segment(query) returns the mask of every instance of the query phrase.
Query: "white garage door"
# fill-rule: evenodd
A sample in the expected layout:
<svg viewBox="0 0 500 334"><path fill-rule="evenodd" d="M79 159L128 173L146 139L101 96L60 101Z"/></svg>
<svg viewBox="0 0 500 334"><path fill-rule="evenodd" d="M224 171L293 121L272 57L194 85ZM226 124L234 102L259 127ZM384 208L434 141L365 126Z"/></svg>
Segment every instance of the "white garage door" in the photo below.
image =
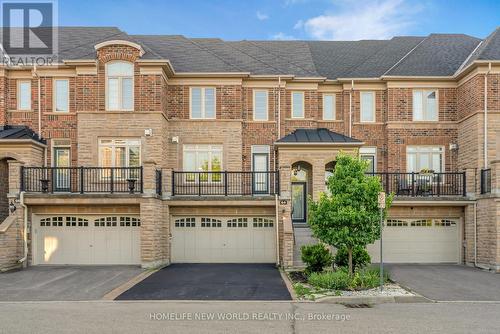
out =
<svg viewBox="0 0 500 334"><path fill-rule="evenodd" d="M273 217L173 217L171 226L172 236L172 262L183 263L276 263L276 229Z"/></svg>
<svg viewBox="0 0 500 334"><path fill-rule="evenodd" d="M37 216L34 220L34 264L48 264L103 265L126 264L140 264L140 218L133 216L85 216L55 215L53 216Z"/></svg>
<svg viewBox="0 0 500 334"><path fill-rule="evenodd" d="M391 263L458 263L460 255L460 219L389 219L384 227L383 234L383 252L384 262ZM379 262L380 244L378 241L376 243L368 246L367 248L371 256L372 262Z"/></svg>

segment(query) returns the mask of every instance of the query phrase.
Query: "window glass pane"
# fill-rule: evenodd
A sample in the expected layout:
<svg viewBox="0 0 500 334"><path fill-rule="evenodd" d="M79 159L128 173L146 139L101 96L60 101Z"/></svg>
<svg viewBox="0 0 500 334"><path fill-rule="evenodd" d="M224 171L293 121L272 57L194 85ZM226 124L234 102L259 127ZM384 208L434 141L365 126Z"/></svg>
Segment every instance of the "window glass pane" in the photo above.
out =
<svg viewBox="0 0 500 334"><path fill-rule="evenodd" d="M116 147L115 150L115 163L114 167L126 167L126 152L125 147Z"/></svg>
<svg viewBox="0 0 500 334"><path fill-rule="evenodd" d="M418 156L418 171L422 170L423 169L430 169L430 166L429 153L420 153Z"/></svg>
<svg viewBox="0 0 500 334"><path fill-rule="evenodd" d="M361 121L374 121L374 94L371 92L361 92Z"/></svg>
<svg viewBox="0 0 500 334"><path fill-rule="evenodd" d="M373 155L362 155L361 158L369 163L366 170L367 173L374 173L375 171L375 166L374 164L375 160L375 156Z"/></svg>
<svg viewBox="0 0 500 334"><path fill-rule="evenodd" d="M18 106L20 110L30 110L31 108L31 83L29 82L20 82L19 85L19 99Z"/></svg>
<svg viewBox="0 0 500 334"><path fill-rule="evenodd" d="M416 120L423 120L423 105L422 103L423 95L421 91L413 91L413 119Z"/></svg>
<svg viewBox="0 0 500 334"><path fill-rule="evenodd" d="M408 172L417 172L416 159L416 154L414 153L409 153L407 156L407 160Z"/></svg>
<svg viewBox="0 0 500 334"><path fill-rule="evenodd" d="M111 147L102 147L101 150L101 166L104 167L112 167L112 151Z"/></svg>
<svg viewBox="0 0 500 334"><path fill-rule="evenodd" d="M109 78L108 81L108 109L111 110L118 110L119 108L119 80L115 78Z"/></svg>
<svg viewBox="0 0 500 334"><path fill-rule="evenodd" d="M194 118L201 118L202 116L201 105L202 101L201 92L201 88L192 88L191 91L191 117Z"/></svg>
<svg viewBox="0 0 500 334"><path fill-rule="evenodd" d="M221 152L212 152L211 169L211 171L221 171L222 167L222 157Z"/></svg>
<svg viewBox="0 0 500 334"><path fill-rule="evenodd" d="M184 155L184 170L187 171L198 171L197 167L196 166L196 153L194 152L185 152Z"/></svg>
<svg viewBox="0 0 500 334"><path fill-rule="evenodd" d="M133 65L132 63L124 62L112 62L114 63L109 63L107 66L107 75L110 76L133 76Z"/></svg>
<svg viewBox="0 0 500 334"><path fill-rule="evenodd" d="M123 78L122 81L122 109L133 109L133 79L131 78Z"/></svg>
<svg viewBox="0 0 500 334"><path fill-rule="evenodd" d="M213 88L205 88L205 118L215 118L215 89Z"/></svg>
<svg viewBox="0 0 500 334"><path fill-rule="evenodd" d="M197 163L197 170L202 171L209 171L209 156L208 151L204 151L206 152L198 152L197 158L198 156Z"/></svg>
<svg viewBox="0 0 500 334"><path fill-rule="evenodd" d="M335 99L333 95L324 95L323 98L323 119L326 120L334 120L335 118L335 109L334 111L335 103Z"/></svg>
<svg viewBox="0 0 500 334"><path fill-rule="evenodd" d="M434 170L434 172L440 173L441 171L441 167L442 163L441 158L441 154L433 153L432 156L432 168L430 169Z"/></svg>
<svg viewBox="0 0 500 334"><path fill-rule="evenodd" d="M137 147L131 146L133 147L129 147L129 166L132 167L136 167L140 166L140 151L139 147Z"/></svg>
<svg viewBox="0 0 500 334"><path fill-rule="evenodd" d="M254 110L254 119L257 120L267 120L268 118L268 96L267 91L255 91L255 95L254 102L255 103Z"/></svg>
<svg viewBox="0 0 500 334"><path fill-rule="evenodd" d="M292 102L293 108L292 113L292 117L296 118L300 118L304 117L304 113L303 94L302 92L293 92L292 95Z"/></svg>
<svg viewBox="0 0 500 334"><path fill-rule="evenodd" d="M426 120L437 120L437 112L436 99L436 95L435 91L431 91L426 93Z"/></svg>
<svg viewBox="0 0 500 334"><path fill-rule="evenodd" d="M55 111L60 112L64 112L68 111L69 89L69 81L67 80L56 80L55 83Z"/></svg>

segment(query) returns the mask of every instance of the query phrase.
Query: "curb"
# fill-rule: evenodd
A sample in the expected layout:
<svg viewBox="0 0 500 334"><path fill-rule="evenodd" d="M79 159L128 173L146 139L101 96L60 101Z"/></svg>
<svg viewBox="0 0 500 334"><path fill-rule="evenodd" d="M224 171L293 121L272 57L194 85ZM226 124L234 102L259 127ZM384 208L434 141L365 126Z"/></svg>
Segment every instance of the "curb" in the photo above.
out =
<svg viewBox="0 0 500 334"><path fill-rule="evenodd" d="M420 296L327 296L316 300L317 303L344 304L374 304L397 303L427 303L432 302L424 297Z"/></svg>
<svg viewBox="0 0 500 334"><path fill-rule="evenodd" d="M101 299L102 300L113 301L120 295L148 277L154 273L155 273L162 268L156 268L156 269L143 272L116 288L105 294Z"/></svg>
<svg viewBox="0 0 500 334"><path fill-rule="evenodd" d="M299 300L294 290L293 285L288 276L284 270L279 269L280 274L283 281L284 281L285 285L287 288L293 301L297 301Z"/></svg>

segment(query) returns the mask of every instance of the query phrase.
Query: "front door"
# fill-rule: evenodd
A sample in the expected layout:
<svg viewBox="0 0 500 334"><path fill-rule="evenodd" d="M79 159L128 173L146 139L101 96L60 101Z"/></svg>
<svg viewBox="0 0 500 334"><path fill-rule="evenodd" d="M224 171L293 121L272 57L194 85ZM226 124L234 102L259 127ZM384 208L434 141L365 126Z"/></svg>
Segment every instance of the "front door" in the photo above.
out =
<svg viewBox="0 0 500 334"><path fill-rule="evenodd" d="M54 167L56 167L53 174L54 186L54 191L70 191L70 148L66 147L54 147Z"/></svg>
<svg viewBox="0 0 500 334"><path fill-rule="evenodd" d="M307 182L292 182L292 222L305 222L307 217L306 213L307 195Z"/></svg>
<svg viewBox="0 0 500 334"><path fill-rule="evenodd" d="M269 189L268 172L268 153L253 153L253 167L252 165L253 172L253 194L264 194L268 193Z"/></svg>

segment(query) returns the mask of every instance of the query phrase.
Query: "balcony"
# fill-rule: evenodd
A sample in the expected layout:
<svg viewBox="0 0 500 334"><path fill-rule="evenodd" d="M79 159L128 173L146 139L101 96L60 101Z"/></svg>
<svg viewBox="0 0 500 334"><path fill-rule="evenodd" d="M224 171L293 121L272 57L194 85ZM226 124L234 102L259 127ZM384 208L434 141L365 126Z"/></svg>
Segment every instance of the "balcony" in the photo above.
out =
<svg viewBox="0 0 500 334"><path fill-rule="evenodd" d="M386 193L393 193L399 197L454 197L458 196L462 197L466 197L466 181L465 172L424 173L396 173L383 172L370 174L380 177L383 187Z"/></svg>
<svg viewBox="0 0 500 334"><path fill-rule="evenodd" d="M21 191L40 193L77 193L81 194L90 193L127 193L131 194L143 192L143 167L21 167Z"/></svg>
<svg viewBox="0 0 500 334"><path fill-rule="evenodd" d="M279 194L279 172L273 171L260 172L242 171L235 172L231 171L209 172L191 172L181 171L183 172L172 171L172 195L177 196L181 195L192 196L266 196Z"/></svg>

